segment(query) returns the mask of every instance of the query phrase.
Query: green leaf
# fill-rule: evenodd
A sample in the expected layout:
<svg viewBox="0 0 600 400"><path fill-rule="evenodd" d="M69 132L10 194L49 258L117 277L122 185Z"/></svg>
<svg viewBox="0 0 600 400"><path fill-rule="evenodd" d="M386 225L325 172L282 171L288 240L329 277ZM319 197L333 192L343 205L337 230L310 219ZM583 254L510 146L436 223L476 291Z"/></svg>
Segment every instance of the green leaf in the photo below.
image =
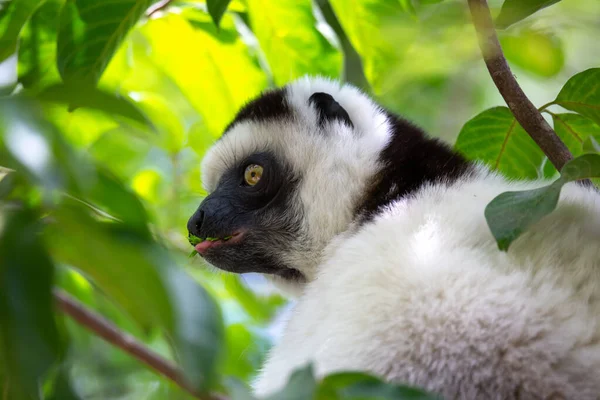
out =
<svg viewBox="0 0 600 400"><path fill-rule="evenodd" d="M225 332L220 308L205 290L195 282L182 270L172 265L169 269L163 270L173 309L175 323L173 336L178 359L179 359L186 377L197 390L205 391L214 386L216 375L215 365L220 361L223 354L225 338ZM168 260L162 261L166 264Z"/></svg>
<svg viewBox="0 0 600 400"><path fill-rule="evenodd" d="M294 79L307 74L328 76L338 78L341 73L343 60L340 51L332 46L317 28L310 0L281 0L274 2L269 2L266 10L264 0L248 0L247 4L252 28L268 61L276 85L282 85Z"/></svg>
<svg viewBox="0 0 600 400"><path fill-rule="evenodd" d="M180 15L169 14L161 18L150 20L140 28L152 50L150 56L156 65L160 65L202 117L208 132L215 138L219 137L224 129L239 110L241 106L266 88L266 76L250 56L247 48L238 35L231 16L225 13L218 32L209 15L194 9L185 9Z"/></svg>
<svg viewBox="0 0 600 400"><path fill-rule="evenodd" d="M135 233L127 233L126 228L119 224L102 224L94 220L90 216L74 207L63 207L52 214L55 222L48 226L46 234L47 242L55 259L75 267L92 278L97 285L123 308L145 329L157 324L172 329L173 317L166 290L163 285L160 275L154 264L147 243L138 239Z"/></svg>
<svg viewBox="0 0 600 400"><path fill-rule="evenodd" d="M96 85L110 60L129 31L153 2L152 0L128 0L114 1L107 5L95 0L68 0L65 5L61 14L57 44L57 65L62 78L66 82L83 83L87 85Z"/></svg>
<svg viewBox="0 0 600 400"><path fill-rule="evenodd" d="M83 194L83 199L108 213L144 235L149 237L150 235L147 226L148 220L148 216L142 203L132 190L126 187L114 176L103 168L97 170L94 181L90 186Z"/></svg>
<svg viewBox="0 0 600 400"><path fill-rule="evenodd" d="M308 364L307 366L296 369L291 375L285 387L280 391L265 398L265 400L313 400L317 389L317 383L315 379L312 365Z"/></svg>
<svg viewBox="0 0 600 400"><path fill-rule="evenodd" d="M557 205L561 189L565 183L576 180L600 177L600 154L585 154L568 162L561 171L561 177L550 185L532 190L502 193L489 203L485 210L486 220L498 244L499 249L505 251L509 248L510 244L531 226L553 211Z"/></svg>
<svg viewBox="0 0 600 400"><path fill-rule="evenodd" d="M218 28L222 17L226 10L231 0L207 0L207 7L208 11L211 16L214 23Z"/></svg>
<svg viewBox="0 0 600 400"><path fill-rule="evenodd" d="M55 258L84 272L112 299L140 324L145 329L160 327L166 331L174 343L176 355L189 382L199 390L204 390L213 385L215 366L223 353L224 329L219 307L202 287L198 285L171 260L161 248L121 224L98 222L74 207L63 207L51 215L55 222L47 228L46 237Z"/></svg>
<svg viewBox="0 0 600 400"><path fill-rule="evenodd" d="M586 153L600 153L600 144L594 137L590 136L584 142L582 148L583 146L583 152Z"/></svg>
<svg viewBox="0 0 600 400"><path fill-rule="evenodd" d="M501 37L501 44L508 61L527 71L542 77L553 77L561 71L565 63L565 55L563 49L562 42L554 35L547 33L528 30L523 30L517 35L509 35Z"/></svg>
<svg viewBox="0 0 600 400"><path fill-rule="evenodd" d="M469 159L483 161L492 168L500 171L510 178L537 178L545 155L516 121L510 110L506 107L496 107L483 112L466 123L459 134L455 147Z"/></svg>
<svg viewBox="0 0 600 400"><path fill-rule="evenodd" d="M129 100L119 96L91 87L82 87L81 85L65 84L58 84L45 89L38 94L37 98L42 101L65 104L99 110L107 113L112 116L122 116L147 126L152 127L150 120Z"/></svg>
<svg viewBox="0 0 600 400"><path fill-rule="evenodd" d="M585 153L593 152L591 144L600 140L600 127L590 119L578 114L557 114L551 113L554 124L554 130L575 157ZM555 174L556 170L551 165L547 167L549 173Z"/></svg>
<svg viewBox="0 0 600 400"><path fill-rule="evenodd" d="M0 62L2 62L16 51L19 36L23 27L39 5L41 4L43 0L13 0L0 3L0 32Z"/></svg>
<svg viewBox="0 0 600 400"><path fill-rule="evenodd" d="M60 75L56 66L56 49L57 29L61 8L63 3L62 0L46 0L35 12L25 26L21 34L19 45L18 58L18 80L25 88L36 90L54 83L60 82Z"/></svg>
<svg viewBox="0 0 600 400"><path fill-rule="evenodd" d="M273 318L279 307L285 304L285 300L280 295L272 295L268 297L260 297L243 283L239 276L231 274L232 275L223 275L222 279L224 280L225 288L232 297L236 299L241 306L258 324L265 324Z"/></svg>
<svg viewBox="0 0 600 400"><path fill-rule="evenodd" d="M571 181L593 178L600 178L600 155L596 154L585 154L578 157L565 164L561 171L561 180L565 183Z"/></svg>
<svg viewBox="0 0 600 400"><path fill-rule="evenodd" d="M600 68L592 68L575 75L568 80L553 103L592 119L598 124L600 124Z"/></svg>
<svg viewBox="0 0 600 400"><path fill-rule="evenodd" d="M538 11L559 2L561 0L506 0L503 4L500 12L495 21L496 25L499 29L504 29L517 22L528 17Z"/></svg>
<svg viewBox="0 0 600 400"><path fill-rule="evenodd" d="M340 372L325 377L319 386L317 400L351 399L412 400L429 400L440 399L438 397L416 388L406 386L389 384L373 376L364 373L352 372Z"/></svg>
<svg viewBox="0 0 600 400"><path fill-rule="evenodd" d="M11 390L16 398L39 399L39 388L46 374L63 352L63 348L54 318L52 287L54 266L40 241L38 220L32 211L23 210L9 214L0 234L0 321L0 353L7 366Z"/></svg>
<svg viewBox="0 0 600 400"><path fill-rule="evenodd" d="M554 210L558 202L562 181L559 180L551 185L534 190L514 192L506 192L496 197L493 201L489 203L485 210L485 216L492 232L497 241L499 249L506 251L512 242L524 232L531 225Z"/></svg>
<svg viewBox="0 0 600 400"><path fill-rule="evenodd" d="M359 2L352 0L331 0L330 2L340 23L353 46L361 57L365 74L375 93L381 93L386 85L385 79L398 65L403 54L410 44L417 31L410 30L414 24L410 13L406 12L399 0L368 0ZM387 29L391 24L395 27L391 34Z"/></svg>

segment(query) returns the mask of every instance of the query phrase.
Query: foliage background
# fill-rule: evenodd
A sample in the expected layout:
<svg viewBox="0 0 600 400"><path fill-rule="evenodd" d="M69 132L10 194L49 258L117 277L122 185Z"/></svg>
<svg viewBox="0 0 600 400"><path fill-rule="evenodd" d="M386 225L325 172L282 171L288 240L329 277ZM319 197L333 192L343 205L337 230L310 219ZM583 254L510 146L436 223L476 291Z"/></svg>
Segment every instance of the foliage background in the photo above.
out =
<svg viewBox="0 0 600 400"><path fill-rule="evenodd" d="M113 193L132 193L141 201L157 243L218 301L224 320L226 350L219 365L219 376L233 376L249 383L278 333L289 304L259 276L251 274L239 277L224 274L204 266L199 258L189 260L185 224L204 196L200 178L200 159L241 105L267 88L280 85L305 74L322 75L347 80L362 87L385 106L422 126L432 135L454 143L462 130L498 132L499 140L488 139L482 147L465 134L456 147L514 177L554 176L555 171L544 162L544 156L516 133L506 149L503 142L507 129L520 130L506 109L496 109L483 116L487 124L472 118L485 109L504 104L483 63L465 0L337 0L312 2L308 0L233 0L216 28L203 1L179 0L155 3L151 1L21 0L31 4L33 12L18 35L9 35L11 22L23 17L11 13L10 1L0 2L1 54L5 59L0 66L0 92L40 94L60 80L72 84L67 103L73 103L73 94L96 82L101 90L125 98L143 114L128 113L149 121L155 128L110 111L106 105L69 109L62 100L38 104L39 118L28 113L30 104L13 113L2 108L3 130L15 121L44 121L54 126L67 147L123 182ZM521 86L537 107L554 99L569 78L586 69L600 66L600 2L593 0L564 0L499 32L505 53ZM149 329L139 322L144 303L129 307L114 299L133 287L105 280L107 262L130 270L121 278L145 284L143 268L138 271L117 255L120 248L110 246L99 224L98 233L78 242L89 254L106 248L108 253L85 264L86 254L55 254L69 217L60 220L63 201L50 200L42 180L33 179L19 198L36 210L58 212L60 224L46 245L55 262L54 283L167 358L175 358L168 339L160 329ZM73 391L82 399L185 399L189 395L68 319L57 317L61 334L70 339L62 360ZM553 120L547 116L574 153L581 153L581 141L573 140L572 129L600 139L600 128L593 120L574 115ZM118 211L83 190L80 195L105 211ZM10 373L5 370L0 382L5 397L11 393ZM63 244L88 233L85 226L77 226ZM124 115L128 107L109 101ZM490 1L495 14L503 3ZM4 330L5 345L11 334ZM1 323L7 326L6 309ZM11 225L2 217L4 229ZM3 212L12 203L3 202ZM70 185L61 188L72 194ZM11 166L7 158L0 165Z"/></svg>

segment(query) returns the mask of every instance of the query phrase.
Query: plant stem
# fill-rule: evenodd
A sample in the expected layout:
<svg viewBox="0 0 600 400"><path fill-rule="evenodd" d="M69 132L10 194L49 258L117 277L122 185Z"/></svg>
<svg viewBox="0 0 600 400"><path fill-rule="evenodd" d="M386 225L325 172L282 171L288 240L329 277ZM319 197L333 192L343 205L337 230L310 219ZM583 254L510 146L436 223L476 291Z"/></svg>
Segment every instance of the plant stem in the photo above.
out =
<svg viewBox="0 0 600 400"><path fill-rule="evenodd" d="M129 334L125 333L120 330L113 324L101 316L88 309L63 291L55 290L54 297L59 309L78 323L113 345L117 347L152 369L159 374L169 379L196 398L202 400L226 400L226 398L216 394L206 395L201 395L185 381L181 370L170 361L163 358L149 349Z"/></svg>
<svg viewBox="0 0 600 400"><path fill-rule="evenodd" d="M546 121L538 110L527 97L515 79L505 58L495 30L490 11L486 0L468 0L469 5L474 25L479 37L479 44L485 62L492 79L518 122L541 149L559 172L565 163L574 158L569 150Z"/></svg>

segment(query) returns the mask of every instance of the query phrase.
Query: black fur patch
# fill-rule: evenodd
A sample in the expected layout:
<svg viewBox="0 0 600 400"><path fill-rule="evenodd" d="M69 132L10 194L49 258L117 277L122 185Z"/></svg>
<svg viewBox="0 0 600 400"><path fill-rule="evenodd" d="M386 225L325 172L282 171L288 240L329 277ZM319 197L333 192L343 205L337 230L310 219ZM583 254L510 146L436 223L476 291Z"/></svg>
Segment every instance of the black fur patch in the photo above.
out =
<svg viewBox="0 0 600 400"><path fill-rule="evenodd" d="M252 100L242 107L234 119L225 130L225 132L229 131L234 125L240 122L249 120L259 122L275 119L283 120L292 116L292 110L288 104L285 96L286 92L285 88L278 89L265 92L258 97Z"/></svg>
<svg viewBox="0 0 600 400"><path fill-rule="evenodd" d="M391 141L381 153L380 158L384 165L383 169L379 173L371 190L366 196L366 200L358 209L359 221L363 223L373 219L383 208L392 202L411 194L427 183L444 181L450 183L472 172L473 168L471 163L444 143L436 139L428 138L423 131L406 121L388 112L388 118L392 125L393 131Z"/></svg>
<svg viewBox="0 0 600 400"><path fill-rule="evenodd" d="M329 94L321 92L316 92L309 97L309 104L314 104L319 114L319 124L324 125L328 121L334 120L336 119L345 123L350 127L354 126L346 110Z"/></svg>

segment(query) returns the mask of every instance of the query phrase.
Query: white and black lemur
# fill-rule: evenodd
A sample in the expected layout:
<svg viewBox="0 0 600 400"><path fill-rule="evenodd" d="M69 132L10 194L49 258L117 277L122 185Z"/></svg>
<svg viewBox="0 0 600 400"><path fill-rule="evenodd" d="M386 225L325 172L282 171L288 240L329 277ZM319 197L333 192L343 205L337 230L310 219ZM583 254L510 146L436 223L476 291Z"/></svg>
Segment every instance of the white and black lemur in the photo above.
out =
<svg viewBox="0 0 600 400"><path fill-rule="evenodd" d="M513 242L508 252L500 252L484 218L484 207L501 192L538 187L548 182L511 182L480 164L470 162L441 142L427 137L420 129L382 108L354 87L322 78L302 78L280 89L268 91L244 106L201 163L203 182L209 194L188 222L190 234L206 239L195 248L213 266L236 273L260 272L299 297L279 343L272 349L253 389L260 396L282 388L293 370L312 362L319 377L340 370L366 371L393 382L418 386L449 399L600 399L600 194L575 182L565 185L557 209Z"/></svg>

